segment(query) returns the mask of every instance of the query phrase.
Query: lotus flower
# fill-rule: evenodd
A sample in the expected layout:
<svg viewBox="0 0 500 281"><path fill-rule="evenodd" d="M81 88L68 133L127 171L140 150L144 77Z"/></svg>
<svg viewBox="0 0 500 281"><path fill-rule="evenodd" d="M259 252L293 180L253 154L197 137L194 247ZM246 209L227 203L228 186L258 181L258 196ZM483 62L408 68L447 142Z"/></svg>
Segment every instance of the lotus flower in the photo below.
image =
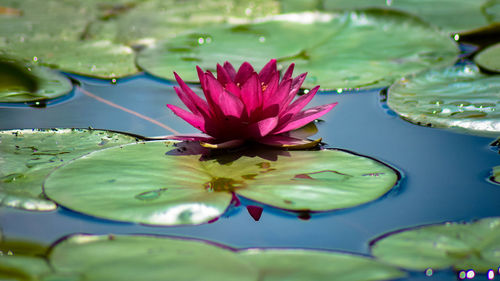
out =
<svg viewBox="0 0 500 281"><path fill-rule="evenodd" d="M176 93L189 110L187 111L171 104L167 105L176 115L204 133L196 135L173 136L173 139L199 141L202 146L210 148L229 148L239 146L248 141L252 141L272 146L291 148L304 148L316 146L322 139L311 141L301 138L305 134L297 134L295 130L303 127L331 110L337 103L318 106L303 110L318 91L319 86L294 100L306 76L306 72L292 79L294 64L289 65L280 82L280 74L276 68L276 59L272 59L258 74L248 62L244 62L237 72L229 62L225 62L223 66L217 64L217 78L209 71L204 72L201 68L197 67L198 75L206 101L189 88L183 80L174 72L175 77L180 87L174 87Z"/></svg>

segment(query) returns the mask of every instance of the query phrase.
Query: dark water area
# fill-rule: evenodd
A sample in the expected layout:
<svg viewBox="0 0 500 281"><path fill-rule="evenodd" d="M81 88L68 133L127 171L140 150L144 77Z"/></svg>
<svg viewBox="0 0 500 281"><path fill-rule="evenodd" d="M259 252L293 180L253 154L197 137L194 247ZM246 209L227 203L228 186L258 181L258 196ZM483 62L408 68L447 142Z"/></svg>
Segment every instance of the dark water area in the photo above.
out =
<svg viewBox="0 0 500 281"><path fill-rule="evenodd" d="M378 200L361 206L338 211L312 214L308 219L300 219L297 213L287 212L242 198L242 205L231 209L218 220L212 223L194 226L158 227L102 220L61 208L51 212L29 212L0 206L0 225L6 238L30 240L50 244L65 235L75 233L116 234L130 234L143 233L189 237L209 240L238 248L259 247L283 247L337 250L360 254L369 255L369 242L380 235L403 228L449 221L468 221L493 216L500 216L500 186L488 181L492 168L500 164L500 155L490 145L495 139L458 133L454 131L417 126L403 120L397 116L381 102L380 90L367 90L353 93L321 93L314 98L310 106L334 102L340 103L318 123L319 134L328 147L345 149L375 158L392 166L402 173L402 178L398 186ZM181 105L170 83L158 80L142 74L137 76L119 81L115 84L99 80L74 76L81 81L81 89L76 88L71 98L48 105L44 108L26 107L7 107L0 105L0 129L31 128L91 128L121 131L149 137L174 134L173 132L89 96L89 93L158 121L180 133L197 132L165 107L167 103ZM406 280L457 280L457 275L449 269L426 276L423 272L413 273ZM245 207L249 205L257 205L265 207L259 221L254 220ZM473 280L488 280L484 275Z"/></svg>

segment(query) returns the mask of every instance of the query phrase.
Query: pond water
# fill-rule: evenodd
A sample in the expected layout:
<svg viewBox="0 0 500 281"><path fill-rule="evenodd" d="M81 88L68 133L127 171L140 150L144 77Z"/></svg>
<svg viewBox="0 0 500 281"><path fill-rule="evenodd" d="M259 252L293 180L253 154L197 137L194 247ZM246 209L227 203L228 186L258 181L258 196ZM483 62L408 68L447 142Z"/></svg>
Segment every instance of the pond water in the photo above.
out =
<svg viewBox="0 0 500 281"><path fill-rule="evenodd" d="M468 135L453 131L417 126L403 120L397 116L382 102L381 89L352 92L318 94L311 103L310 107L336 101L340 103L318 123L319 134L328 147L346 149L384 161L399 170L402 175L399 185L386 195L373 202L356 207L338 211L312 214L309 219L299 219L297 214L265 206L260 220L254 221L244 206L260 204L242 198L242 206L233 208L216 222L195 226L158 227L102 220L61 208L51 212L29 212L0 206L0 225L7 238L25 239L50 244L65 235L76 233L106 234L110 233L129 234L144 233L198 238L217 242L237 248L260 247L286 247L337 250L369 255L369 241L385 233L413 226L451 221L467 221L492 216L500 216L500 186L488 181L492 168L500 164L500 154L490 145L495 139ZM0 129L29 128L91 128L121 131L149 137L173 134L172 131L91 97L89 93L156 120L181 133L195 133L194 129L175 116L164 105L168 103L180 105L171 83L157 80L147 75L140 74L131 78L119 80L116 84L79 76L71 76L81 82L81 88L76 88L70 99L61 99L43 108L21 106L15 107L0 106ZM422 273L413 273L406 280L455 280L457 275L450 270L444 270L429 277ZM475 280L487 280L484 275Z"/></svg>

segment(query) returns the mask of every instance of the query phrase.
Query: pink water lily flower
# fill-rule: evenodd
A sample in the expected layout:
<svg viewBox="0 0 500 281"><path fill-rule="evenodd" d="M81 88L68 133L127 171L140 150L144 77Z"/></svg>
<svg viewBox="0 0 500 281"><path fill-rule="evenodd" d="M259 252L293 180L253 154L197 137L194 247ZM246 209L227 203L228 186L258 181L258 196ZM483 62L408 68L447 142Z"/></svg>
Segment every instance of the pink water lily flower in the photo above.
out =
<svg viewBox="0 0 500 281"><path fill-rule="evenodd" d="M225 62L223 66L217 64L217 78L209 71L204 72L201 68L197 67L198 75L206 100L204 100L188 87L184 81L174 72L175 77L180 87L174 87L176 93L189 110L185 110L171 104L167 105L175 114L196 128L204 134L177 136L173 138L180 140L200 141L201 145L210 148L229 148L239 146L248 141L252 141L272 146L291 148L304 148L316 146L321 140L309 141L300 134L294 134L294 130L301 128L331 110L337 103L323 105L303 110L318 91L319 85L296 99L295 98L306 76L306 72L292 79L294 64L289 65L280 82L280 74L276 67L276 59L272 59L258 74L248 62L244 62L237 72L229 62Z"/></svg>

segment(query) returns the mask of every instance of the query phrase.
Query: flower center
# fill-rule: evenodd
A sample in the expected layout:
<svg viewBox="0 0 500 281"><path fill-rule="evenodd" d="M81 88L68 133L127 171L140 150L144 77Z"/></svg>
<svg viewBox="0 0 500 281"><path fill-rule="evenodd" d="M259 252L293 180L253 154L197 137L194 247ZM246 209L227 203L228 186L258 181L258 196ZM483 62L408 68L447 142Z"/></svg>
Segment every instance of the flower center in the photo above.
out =
<svg viewBox="0 0 500 281"><path fill-rule="evenodd" d="M209 181L203 184L203 186L207 191L214 192L233 192L235 189L240 188L245 186L245 185L244 181L240 181L230 178L220 177L217 177L213 178Z"/></svg>
<svg viewBox="0 0 500 281"><path fill-rule="evenodd" d="M265 82L261 82L261 88L263 93L267 88L269 86L263 83Z"/></svg>

